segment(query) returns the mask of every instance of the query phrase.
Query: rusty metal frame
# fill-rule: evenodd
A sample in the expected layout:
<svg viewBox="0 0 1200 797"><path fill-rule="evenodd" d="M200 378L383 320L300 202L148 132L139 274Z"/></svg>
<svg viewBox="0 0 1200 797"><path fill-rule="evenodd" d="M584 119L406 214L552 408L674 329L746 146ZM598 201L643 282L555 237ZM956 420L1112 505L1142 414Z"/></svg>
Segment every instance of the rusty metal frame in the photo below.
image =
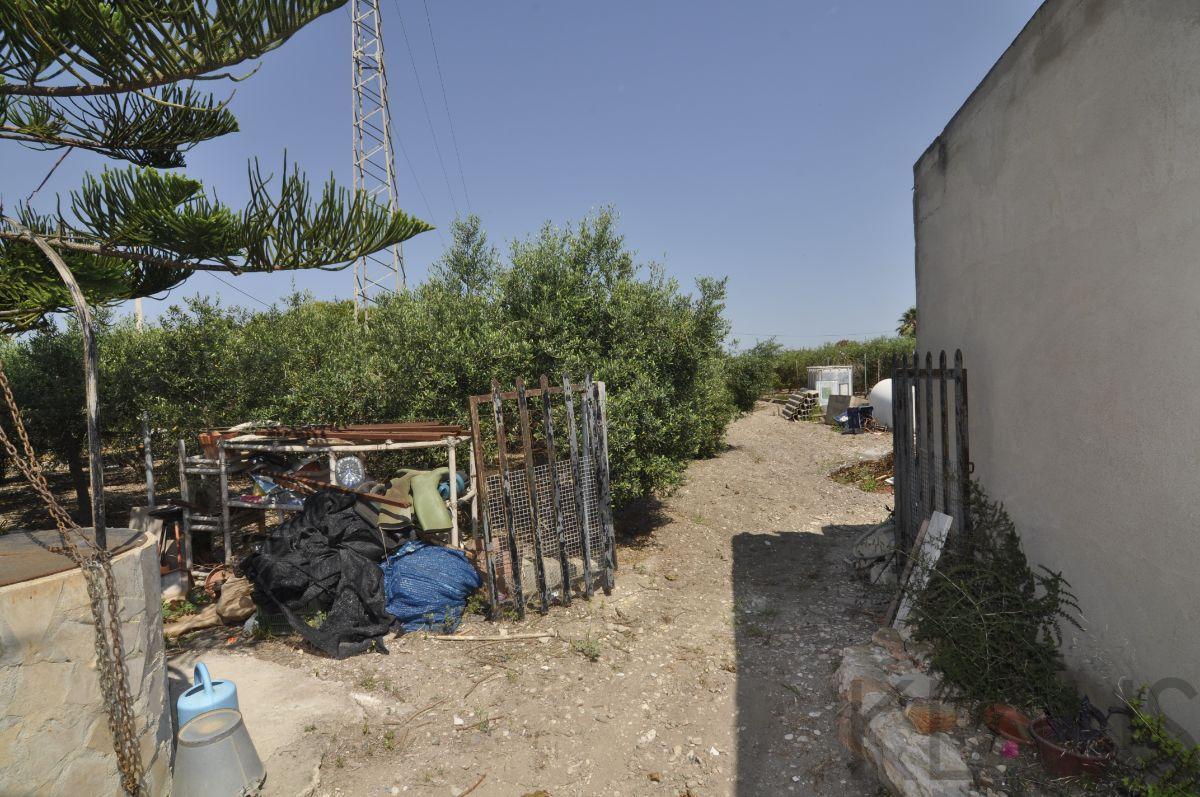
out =
<svg viewBox="0 0 1200 797"><path fill-rule="evenodd" d="M547 612L552 601L570 605L573 589L589 600L597 582L608 595L615 584L616 557L611 505L605 384L586 377L581 384L564 377L560 388L542 374L535 388L516 378L513 391L502 391L497 380L492 381L492 393L469 397L473 452L477 465L474 476L483 530L476 543L487 580L488 598L493 618L500 616L501 604L511 603L518 617L524 617L527 602L536 595L538 610ZM566 419L570 463L559 456L556 446L561 430L555 428L555 412ZM495 434L494 460L486 457L485 430ZM541 414L541 446L535 446L534 431L537 420L531 413ZM510 417L515 404L517 425L505 421L506 406ZM519 440L519 451L508 442L515 431ZM549 577L550 568L558 568L557 580ZM479 410L489 404L490 414ZM575 413L578 397L580 414Z"/></svg>

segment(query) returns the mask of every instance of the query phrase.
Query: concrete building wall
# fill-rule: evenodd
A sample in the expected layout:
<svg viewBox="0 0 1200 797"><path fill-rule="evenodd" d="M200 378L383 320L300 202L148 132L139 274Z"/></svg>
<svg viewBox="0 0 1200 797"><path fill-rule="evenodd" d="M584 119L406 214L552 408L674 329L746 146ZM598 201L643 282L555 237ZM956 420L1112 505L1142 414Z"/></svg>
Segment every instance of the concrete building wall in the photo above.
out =
<svg viewBox="0 0 1200 797"><path fill-rule="evenodd" d="M962 348L970 376L971 451L979 480L1010 509L1032 560L1064 573L1080 599L1086 633L1067 633L1068 663L1108 705L1119 678L1139 685L1177 677L1200 690L1200 3L1195 0L1048 0L914 168L919 351ZM1170 688L1161 696L1168 713L1194 736L1200 737L1200 696Z"/></svg>

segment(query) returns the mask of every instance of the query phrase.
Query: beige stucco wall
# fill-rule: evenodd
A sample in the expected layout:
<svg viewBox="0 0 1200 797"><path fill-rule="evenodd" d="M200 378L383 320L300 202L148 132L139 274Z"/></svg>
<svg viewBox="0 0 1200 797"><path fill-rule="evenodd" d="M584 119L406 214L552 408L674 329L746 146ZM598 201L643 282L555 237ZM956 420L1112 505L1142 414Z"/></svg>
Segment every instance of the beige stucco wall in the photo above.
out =
<svg viewBox="0 0 1200 797"><path fill-rule="evenodd" d="M1086 633L1069 635L1068 661L1110 705L1112 685L1125 676L1138 683L1176 677L1200 688L1200 2L1194 0L1049 0L915 167L916 270L920 351L962 348L969 372L971 452L979 479L1012 511L1032 559L1065 573L1083 605ZM1200 700L1169 689L1162 697L1169 714L1200 738Z"/></svg>
<svg viewBox="0 0 1200 797"><path fill-rule="evenodd" d="M85 581L78 568L0 588L0 795L96 795L121 793L119 774L96 669L93 623ZM156 537L147 535L139 546L116 556L111 564L117 590L131 694L133 698L148 793L154 797L169 793L172 731L166 680Z"/></svg>

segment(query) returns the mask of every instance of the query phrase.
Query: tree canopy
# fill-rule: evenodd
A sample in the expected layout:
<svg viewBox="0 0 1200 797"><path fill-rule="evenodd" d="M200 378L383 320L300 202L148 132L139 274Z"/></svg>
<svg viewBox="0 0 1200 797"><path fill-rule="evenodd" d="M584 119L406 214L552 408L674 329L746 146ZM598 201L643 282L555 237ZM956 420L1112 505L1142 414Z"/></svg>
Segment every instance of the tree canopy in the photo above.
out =
<svg viewBox="0 0 1200 797"><path fill-rule="evenodd" d="M431 228L427 223L328 181L317 193L301 171L285 162L279 175L264 173L257 161L248 165L249 200L242 209L223 204L197 180L164 169L184 166L184 154L198 143L237 131L237 122L224 101L196 88L197 81L244 79L228 71L277 48L303 26L345 4L346 0L239 0L232 2L185 0L131 0L114 5L86 0L13 0L0 6L0 136L34 149L80 148L133 164L89 177L49 214L24 204L0 212L0 331L13 332L37 326L47 315L70 307L69 294L44 254L34 244L35 236L51 246L63 257L91 304L104 305L160 292L180 284L193 270L239 272L310 268L340 268L361 256L397 244Z"/></svg>

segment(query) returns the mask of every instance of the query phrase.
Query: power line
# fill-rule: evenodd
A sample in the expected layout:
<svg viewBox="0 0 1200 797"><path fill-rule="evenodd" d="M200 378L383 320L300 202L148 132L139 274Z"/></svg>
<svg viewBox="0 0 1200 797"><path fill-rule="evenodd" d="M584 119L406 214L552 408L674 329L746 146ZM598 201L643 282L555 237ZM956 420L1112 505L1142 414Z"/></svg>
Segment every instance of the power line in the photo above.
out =
<svg viewBox="0 0 1200 797"><path fill-rule="evenodd" d="M268 304L257 297L243 290L239 287L221 277L214 272L208 272L213 278L230 288L257 302L267 308L272 309L273 305Z"/></svg>
<svg viewBox="0 0 1200 797"><path fill-rule="evenodd" d="M412 67L416 84L437 156L455 215L459 216L459 212L435 130L415 60L414 52L406 30L399 4L399 0L394 0L399 18L402 32Z"/></svg>
<svg viewBox="0 0 1200 797"><path fill-rule="evenodd" d="M465 199L469 212L473 212L464 172L461 155L449 106L445 83L441 67L432 26L431 16L427 0L423 0L428 29L432 47L437 75L439 80L451 138L454 149Z"/></svg>
<svg viewBox="0 0 1200 797"><path fill-rule="evenodd" d="M417 175L416 171L403 143L403 139L398 136L395 141L399 148L412 176L414 184L426 208L429 223L433 224L436 233L444 248L446 248L446 241L442 234L441 226L437 224L430 204Z"/></svg>

